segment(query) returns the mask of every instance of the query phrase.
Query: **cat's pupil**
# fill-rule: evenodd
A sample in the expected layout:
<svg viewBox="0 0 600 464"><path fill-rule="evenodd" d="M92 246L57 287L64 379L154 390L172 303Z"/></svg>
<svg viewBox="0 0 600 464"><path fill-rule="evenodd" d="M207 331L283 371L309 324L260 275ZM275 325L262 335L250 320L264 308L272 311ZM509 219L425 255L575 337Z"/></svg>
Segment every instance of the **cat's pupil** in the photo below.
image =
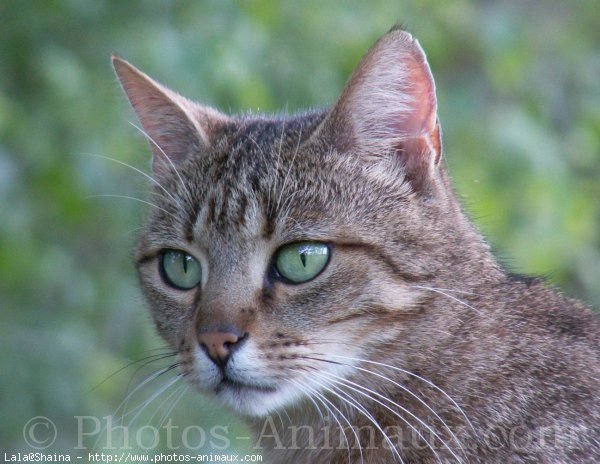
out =
<svg viewBox="0 0 600 464"><path fill-rule="evenodd" d="M300 258L304 267L306 267L306 254L307 253L303 252L300 254Z"/></svg>

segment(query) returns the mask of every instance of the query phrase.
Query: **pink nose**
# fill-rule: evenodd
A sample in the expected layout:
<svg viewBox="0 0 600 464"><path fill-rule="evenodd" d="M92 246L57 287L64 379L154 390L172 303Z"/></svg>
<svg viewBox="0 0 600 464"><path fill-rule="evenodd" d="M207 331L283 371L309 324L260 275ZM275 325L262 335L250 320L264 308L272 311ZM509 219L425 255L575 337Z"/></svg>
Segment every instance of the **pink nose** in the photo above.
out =
<svg viewBox="0 0 600 464"><path fill-rule="evenodd" d="M198 335L198 341L201 347L205 350L207 354L217 365L221 366L225 365L231 353L244 338L230 332L205 332Z"/></svg>

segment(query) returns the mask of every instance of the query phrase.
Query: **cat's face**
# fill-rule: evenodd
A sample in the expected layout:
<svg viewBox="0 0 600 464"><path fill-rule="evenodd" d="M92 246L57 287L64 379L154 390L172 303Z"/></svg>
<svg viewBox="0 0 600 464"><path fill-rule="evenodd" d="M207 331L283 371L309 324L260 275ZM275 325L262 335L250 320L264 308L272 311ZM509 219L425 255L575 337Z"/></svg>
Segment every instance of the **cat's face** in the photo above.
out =
<svg viewBox="0 0 600 464"><path fill-rule="evenodd" d="M412 356L418 330L424 339L437 330L424 311L428 294L414 282L429 282L447 266L447 251L460 232L448 217L454 207L439 166L440 150L433 84L421 48L408 34L395 30L382 38L364 59L332 110L286 119L228 117L191 102L166 89L121 60L115 59L116 70L151 142L154 153L153 211L141 234L136 258L143 290L160 334L176 349L185 379L246 415L261 415L335 387L335 381L361 376L356 360L385 361L387 356ZM434 324L443 324L442 316Z"/></svg>
<svg viewBox="0 0 600 464"><path fill-rule="evenodd" d="M386 257L393 247L385 240L400 224L393 220L398 205L409 203L407 188L393 182L380 182L358 163L343 161L309 148L298 148L300 132L295 130L281 138L268 136L286 130L282 123L254 123L228 139L225 145L180 167L180 175L165 187L175 198L157 188L153 200L159 207L143 233L138 255L141 280L159 330L180 353L183 371L189 380L203 390L215 391L221 399L245 413L259 414L292 401L305 393L300 387L315 388L324 381L314 373L328 371L335 375L347 375L335 356L364 357L370 346L380 346L399 337L397 310L408 311L415 306L415 292L395 278ZM198 338L202 332L230 333L239 339L224 339L227 360L219 366L218 347L212 361L208 344L222 342L216 337ZM262 140L262 148L252 146L251 139ZM382 223L392 228L388 233Z"/></svg>

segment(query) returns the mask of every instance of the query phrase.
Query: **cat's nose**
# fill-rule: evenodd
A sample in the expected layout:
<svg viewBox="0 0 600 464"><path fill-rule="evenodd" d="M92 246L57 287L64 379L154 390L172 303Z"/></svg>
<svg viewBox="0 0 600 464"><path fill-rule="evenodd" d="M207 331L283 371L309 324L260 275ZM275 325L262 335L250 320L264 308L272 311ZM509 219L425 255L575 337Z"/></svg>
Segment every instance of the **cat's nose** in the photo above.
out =
<svg viewBox="0 0 600 464"><path fill-rule="evenodd" d="M222 368L225 366L232 352L241 346L241 344L246 340L248 333L242 335L234 332L235 331L209 331L207 332L202 332L198 334L198 341L201 347L215 364Z"/></svg>

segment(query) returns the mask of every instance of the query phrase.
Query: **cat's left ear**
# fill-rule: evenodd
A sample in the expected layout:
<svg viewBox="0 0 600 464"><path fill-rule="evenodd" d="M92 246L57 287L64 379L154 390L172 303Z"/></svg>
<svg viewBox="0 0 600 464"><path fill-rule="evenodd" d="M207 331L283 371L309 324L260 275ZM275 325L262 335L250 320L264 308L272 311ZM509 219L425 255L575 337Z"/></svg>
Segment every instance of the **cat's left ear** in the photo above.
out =
<svg viewBox="0 0 600 464"><path fill-rule="evenodd" d="M401 171L416 191L422 189L434 175L442 156L441 132L437 117L437 105L434 81L424 53L417 40L405 31L395 28L379 39L363 58L346 85L341 95L319 130L319 137L323 136L340 153L354 154L366 159L370 166L382 168L383 173Z"/></svg>
<svg viewBox="0 0 600 464"><path fill-rule="evenodd" d="M153 153L153 172L158 175L171 173L176 165L191 156L196 156L210 146L217 130L229 120L226 116L213 109L193 102L160 84L126 61L116 56L112 56L112 63L118 78L143 127Z"/></svg>

